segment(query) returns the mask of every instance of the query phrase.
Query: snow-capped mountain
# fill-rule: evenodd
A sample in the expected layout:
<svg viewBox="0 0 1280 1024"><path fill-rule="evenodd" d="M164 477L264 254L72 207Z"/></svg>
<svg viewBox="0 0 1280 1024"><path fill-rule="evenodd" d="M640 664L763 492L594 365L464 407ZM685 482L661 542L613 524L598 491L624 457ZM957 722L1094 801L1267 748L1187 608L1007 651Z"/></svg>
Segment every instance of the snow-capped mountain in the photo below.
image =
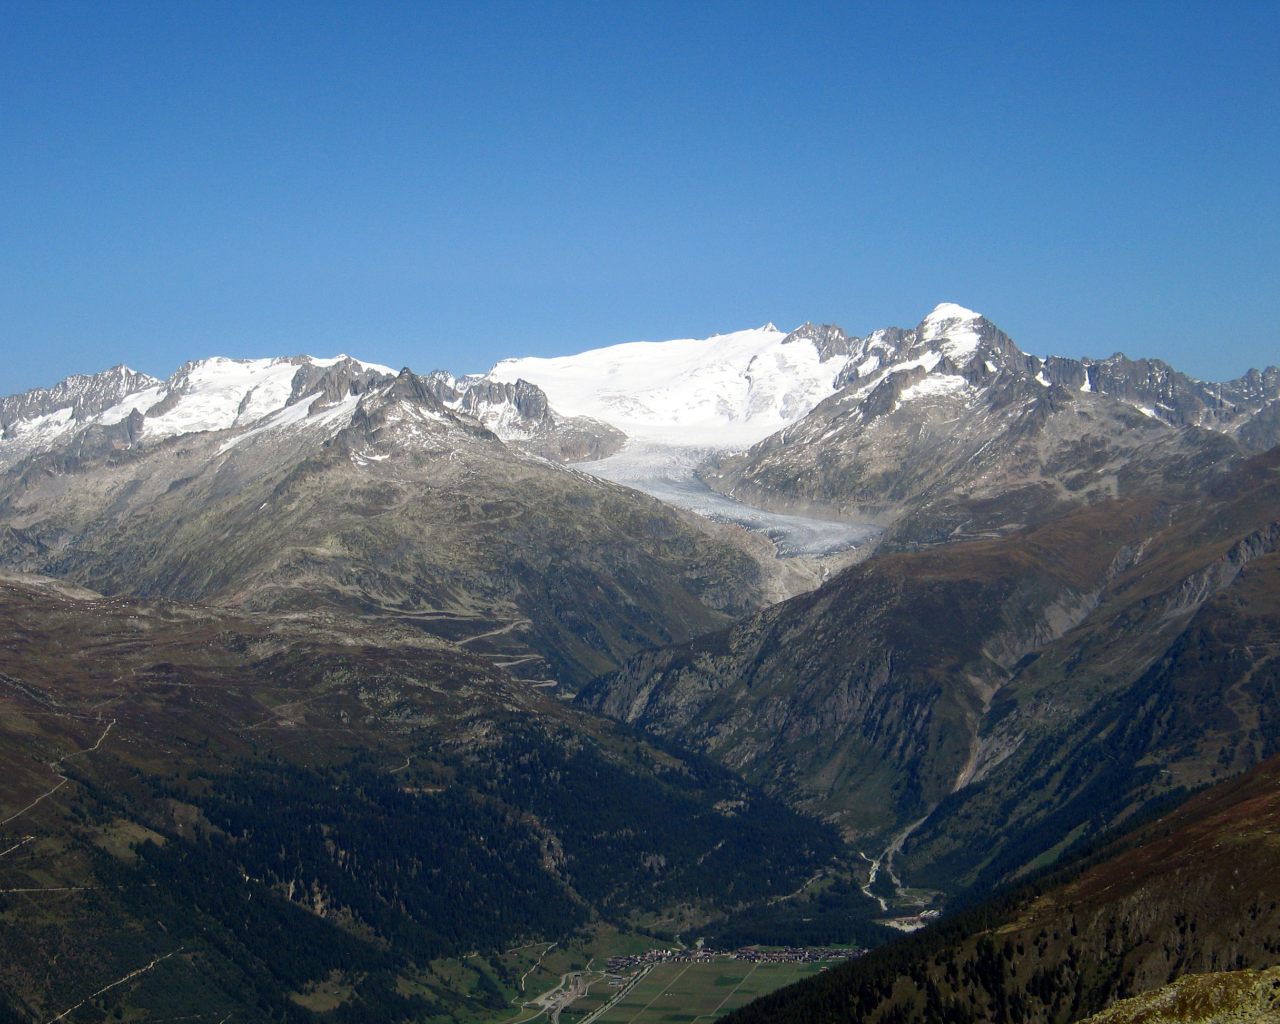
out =
<svg viewBox="0 0 1280 1024"><path fill-rule="evenodd" d="M1273 368L1218 385L1195 381L1157 360L1132 361L1119 354L1103 361L1040 357L1024 353L991 321L963 307L944 303L912 330L890 328L847 342L849 356L833 393L797 422L703 472L703 479L716 489L743 501L779 508L815 509L842 516L870 516L897 529L900 539L929 540L983 533L1033 521L1062 508L1143 490L1174 491L1217 466L1280 442L1274 423L1280 418L1280 372Z"/></svg>
<svg viewBox="0 0 1280 1024"><path fill-rule="evenodd" d="M47 389L38 389L0 399L0 436L9 437L19 430L30 431L53 429L60 422L82 422L117 406L128 396L162 385L160 381L121 365L96 375L74 375Z"/></svg>
<svg viewBox="0 0 1280 1024"><path fill-rule="evenodd" d="M70 446L79 449L153 444L171 437L217 431L235 432L223 447L224 451L246 436L349 422L357 397L396 378L392 368L342 355L328 359L309 356L240 360L217 357L186 363L165 382L120 366L96 375L71 377L57 385L0 400L0 467L13 464L30 455ZM561 415L549 406L545 393L528 381L500 382L480 375L457 379L438 370L420 380L443 407L482 426L520 449L558 461L600 458L619 448L625 439L617 429L587 418Z"/></svg>
<svg viewBox="0 0 1280 1024"><path fill-rule="evenodd" d="M846 335L838 326L807 323L786 334L772 325L701 339L623 343L556 358L517 358L500 361L484 376L502 384L524 380L540 387L560 414L590 417L615 427L635 440L652 444L732 450L748 447L799 421L824 400L853 386L860 400L890 377L906 373L913 378L895 403L948 392L957 393L989 376L1007 372L1076 392L1110 394L1148 416L1174 426L1194 426L1242 436L1253 450L1268 447L1270 433L1252 440L1246 425L1280 397L1280 369L1254 370L1234 381L1207 384L1180 373L1160 360L1131 360L1121 354L1102 360L1034 356L1021 351L1000 329L979 313L953 303L941 303L915 329L883 328L863 337Z"/></svg>
<svg viewBox="0 0 1280 1024"><path fill-rule="evenodd" d="M485 376L496 382L529 381L539 386L562 413L589 416L613 426L639 442L677 447L728 450L745 448L800 420L820 402L856 380L917 367L952 375L971 363L983 345L983 320L977 313L947 302L936 307L914 333L891 327L862 338L848 336L837 326L806 323L787 334L772 325L701 339L624 343L562 357L504 359Z"/></svg>
<svg viewBox="0 0 1280 1024"><path fill-rule="evenodd" d="M503 359L487 374L459 378L440 372L410 379L425 397L410 417L432 419L431 444L438 447L477 428L529 455L589 465L590 471L714 518L748 522L723 496L773 511L887 523L921 502L1038 491L1032 506L1089 500L1118 493L1134 477L1168 472L1162 459L1181 452L1195 467L1280 443L1280 370L1252 371L1238 380L1209 384L1185 376L1159 360L1043 358L1025 353L992 322L966 307L944 302L912 329L888 327L857 338L832 325L804 324L787 334L771 325L703 339L625 343L562 357ZM253 360L209 359L187 364L165 382L120 367L0 401L0 470L42 452L80 458L106 452L159 445L172 438L216 432L218 456L246 443L301 447L326 442L362 415L361 396L381 394L400 378L390 368L345 357L295 357Z"/></svg>
<svg viewBox="0 0 1280 1024"><path fill-rule="evenodd" d="M884 328L861 338L847 335L838 326L807 323L786 334L772 325L707 338L618 344L563 357L505 359L485 374L456 378L438 371L425 378L445 407L476 420L503 439L552 458L571 461L601 458L630 438L646 444L727 451L745 449L798 423L824 401L839 394L843 404L869 402L862 415L928 397L965 395L1004 372L1081 394L1107 394L1170 426L1196 426L1238 436L1253 451L1280 441L1280 370L1274 367L1219 384L1195 381L1157 360L1047 358L1025 354L990 321L966 307L943 302L914 329ZM214 358L188 363L165 382L122 366L0 400L0 466L92 430L117 445L151 442L192 432L286 427L396 375L391 368L341 355L327 359L307 356L246 360Z"/></svg>
<svg viewBox="0 0 1280 1024"><path fill-rule="evenodd" d="M342 356L326 359L298 355L284 358L238 360L216 357L187 363L165 382L120 366L96 375L69 378L52 388L35 390L0 401L0 420L4 434L0 442L0 466L12 465L25 457L71 445L121 447L154 442L178 435L236 429L261 431L295 424L396 375L390 368Z"/></svg>
<svg viewBox="0 0 1280 1024"><path fill-rule="evenodd" d="M620 344L563 357L506 359L494 366L487 376L498 382L529 381L544 390L553 406L565 415L589 417L609 424L638 440L680 446L727 448L747 446L792 423L832 392L844 361L838 349L820 343L824 340L805 328L789 334L771 325L707 338Z"/></svg>

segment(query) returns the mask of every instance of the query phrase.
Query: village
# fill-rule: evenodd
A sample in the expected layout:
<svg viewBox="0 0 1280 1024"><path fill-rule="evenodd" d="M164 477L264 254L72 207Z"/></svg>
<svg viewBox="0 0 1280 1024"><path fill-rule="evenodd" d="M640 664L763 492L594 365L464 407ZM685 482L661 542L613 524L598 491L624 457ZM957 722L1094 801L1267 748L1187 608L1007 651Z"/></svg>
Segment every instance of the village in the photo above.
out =
<svg viewBox="0 0 1280 1024"><path fill-rule="evenodd" d="M689 948L648 950L643 953L611 957L606 962L606 972L611 975L622 975L640 968L662 963L708 963L726 959L750 962L759 964L817 963L854 959L865 954L866 950L854 947L792 947L776 948L744 947L733 950L718 950L703 946Z"/></svg>

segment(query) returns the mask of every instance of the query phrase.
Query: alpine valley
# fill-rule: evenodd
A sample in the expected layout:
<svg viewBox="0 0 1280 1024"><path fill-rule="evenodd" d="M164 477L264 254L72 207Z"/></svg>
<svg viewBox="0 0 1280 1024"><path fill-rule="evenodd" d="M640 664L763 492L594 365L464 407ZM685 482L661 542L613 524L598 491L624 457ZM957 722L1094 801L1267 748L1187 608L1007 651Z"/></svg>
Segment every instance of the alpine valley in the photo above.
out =
<svg viewBox="0 0 1280 1024"><path fill-rule="evenodd" d="M1272 1020L1280 1000L1280 368L1204 383L1154 359L1035 357L974 311L943 303L912 329L888 327L857 338L830 324L611 346L564 357L504 359L485 374L414 373L343 356L191 361L163 381L121 366L0 401L0 1021L635 1021L962 1021ZM745 946L753 965L704 1006L635 994L673 959L690 969ZM851 961L742 1006L800 973L743 988L764 957L808 962L814 949Z"/></svg>

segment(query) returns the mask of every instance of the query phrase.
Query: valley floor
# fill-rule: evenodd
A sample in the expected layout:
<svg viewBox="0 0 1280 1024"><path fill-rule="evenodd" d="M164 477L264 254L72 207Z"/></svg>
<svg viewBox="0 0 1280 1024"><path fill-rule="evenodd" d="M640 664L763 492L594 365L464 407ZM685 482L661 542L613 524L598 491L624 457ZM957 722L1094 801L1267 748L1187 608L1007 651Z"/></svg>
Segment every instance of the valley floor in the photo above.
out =
<svg viewBox="0 0 1280 1024"><path fill-rule="evenodd" d="M532 951L539 961L521 981L527 987L512 1000L519 1007L503 1024L528 1024L540 1020L571 1024L651 1024L680 1021L690 1024L708 1024L750 1000L825 969L859 952L854 950L818 949L752 950L716 953L690 950L652 950L604 960L595 956L583 966L573 966L573 953L568 950L559 958Z"/></svg>

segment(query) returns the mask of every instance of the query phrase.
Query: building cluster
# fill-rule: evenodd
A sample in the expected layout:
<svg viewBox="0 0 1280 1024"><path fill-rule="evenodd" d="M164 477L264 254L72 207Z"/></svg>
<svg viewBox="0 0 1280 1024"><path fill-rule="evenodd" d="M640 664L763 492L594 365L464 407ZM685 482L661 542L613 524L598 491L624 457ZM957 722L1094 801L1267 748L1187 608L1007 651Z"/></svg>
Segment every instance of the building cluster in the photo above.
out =
<svg viewBox="0 0 1280 1024"><path fill-rule="evenodd" d="M774 949L769 948L745 947L730 951L700 947L675 949L652 949L641 953L608 958L606 972L617 976L647 966L662 963L709 963L727 959L759 963L810 963L849 959L862 955L865 951L860 949L821 947L790 947Z"/></svg>
<svg viewBox="0 0 1280 1024"><path fill-rule="evenodd" d="M730 955L733 959L749 961L757 963L805 963L824 962L857 958L867 951L862 949L852 948L808 947L790 947L779 949L761 949L753 947L747 947L733 951Z"/></svg>

